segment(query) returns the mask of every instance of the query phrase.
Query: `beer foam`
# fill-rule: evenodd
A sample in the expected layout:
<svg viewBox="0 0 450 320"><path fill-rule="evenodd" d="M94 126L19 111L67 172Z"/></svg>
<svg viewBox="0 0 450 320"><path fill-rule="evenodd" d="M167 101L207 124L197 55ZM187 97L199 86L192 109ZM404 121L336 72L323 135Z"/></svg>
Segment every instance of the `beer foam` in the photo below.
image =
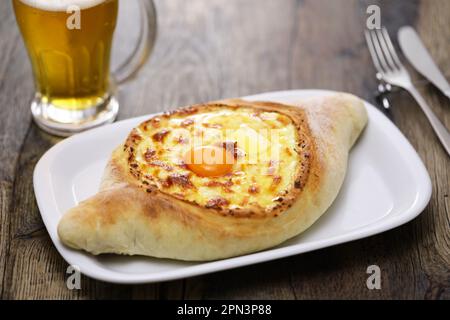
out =
<svg viewBox="0 0 450 320"><path fill-rule="evenodd" d="M100 4L109 0L19 0L29 6L43 10L50 11L62 11L66 12L71 6L76 6L82 9L86 9Z"/></svg>

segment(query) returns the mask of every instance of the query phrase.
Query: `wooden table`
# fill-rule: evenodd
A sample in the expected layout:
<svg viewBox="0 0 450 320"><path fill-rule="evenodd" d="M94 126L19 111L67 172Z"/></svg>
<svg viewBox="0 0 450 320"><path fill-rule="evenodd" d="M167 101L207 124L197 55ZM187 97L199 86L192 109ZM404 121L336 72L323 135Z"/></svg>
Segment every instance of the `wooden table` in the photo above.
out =
<svg viewBox="0 0 450 320"><path fill-rule="evenodd" d="M109 284L82 277L82 290L69 291L65 284L67 264L56 251L42 222L33 192L32 177L34 166L43 153L60 140L40 131L32 122L29 107L33 90L29 63L12 13L10 1L0 1L0 295L3 299L176 298L231 298L272 299L353 298L450 299L450 203L449 198L450 162L421 111L409 95L401 91L392 95L392 119L415 147L430 173L433 184L433 196L428 208L414 221L394 230L362 240L285 259L183 280L156 284L130 286ZM324 0L160 0L156 2L159 15L159 38L152 57L139 78L122 89L120 118L123 119L192 103L282 89L319 88L347 91L373 101L373 93L377 85L372 64L363 37L367 4L381 5L383 22L393 34L401 25L410 24L415 26L442 70L450 75L450 27L450 0L421 1L401 0L390 1ZM437 115L450 129L450 102L429 84L421 84L421 90ZM372 264L380 265L382 274L382 290L368 290L366 286L366 268Z"/></svg>

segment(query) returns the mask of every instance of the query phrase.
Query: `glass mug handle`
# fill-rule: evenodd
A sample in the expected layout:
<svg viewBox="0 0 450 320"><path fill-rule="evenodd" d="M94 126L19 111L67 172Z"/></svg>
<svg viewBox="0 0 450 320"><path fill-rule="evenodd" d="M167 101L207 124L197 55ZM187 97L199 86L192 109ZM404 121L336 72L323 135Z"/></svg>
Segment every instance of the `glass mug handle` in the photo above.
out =
<svg viewBox="0 0 450 320"><path fill-rule="evenodd" d="M138 0L141 15L140 20L140 29L137 43L132 52L117 68L117 69L111 72L116 84L120 85L134 78L140 70L143 67L150 56L155 42L157 31L157 20L156 9L153 0Z"/></svg>

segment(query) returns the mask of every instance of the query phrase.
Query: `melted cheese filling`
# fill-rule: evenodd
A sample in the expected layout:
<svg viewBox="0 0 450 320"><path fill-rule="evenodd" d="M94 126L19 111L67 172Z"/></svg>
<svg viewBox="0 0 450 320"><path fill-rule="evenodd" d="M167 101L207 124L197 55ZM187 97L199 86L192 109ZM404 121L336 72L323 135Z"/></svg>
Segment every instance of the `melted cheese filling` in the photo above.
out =
<svg viewBox="0 0 450 320"><path fill-rule="evenodd" d="M168 117L159 117L141 125L138 129L138 134L143 137L137 147L135 159L143 175L161 190L184 200L208 207L217 207L233 209L255 206L269 210L277 205L277 201L293 187L294 179L299 167L299 156L296 149L298 140L296 128L289 117L275 112L262 112L247 108L234 109L223 107L218 107L210 111L184 115L175 114ZM191 171L186 164L186 153L197 146L228 146L232 143L235 157L231 172L223 176L211 177L202 177Z"/></svg>

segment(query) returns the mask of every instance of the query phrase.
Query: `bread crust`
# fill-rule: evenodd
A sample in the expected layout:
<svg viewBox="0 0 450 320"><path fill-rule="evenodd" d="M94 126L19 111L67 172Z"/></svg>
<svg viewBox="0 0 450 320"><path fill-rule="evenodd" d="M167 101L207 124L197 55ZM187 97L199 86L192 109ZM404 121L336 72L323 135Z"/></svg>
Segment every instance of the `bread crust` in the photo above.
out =
<svg viewBox="0 0 450 320"><path fill-rule="evenodd" d="M348 152L367 122L367 115L362 100L347 94L303 100L287 105L270 102L250 102L237 99L216 102L184 108L163 116L195 112L219 106L231 108L252 108L256 110L273 111L287 115L294 123L298 133L298 153L302 164L295 174L295 183L279 204L271 210L255 207L237 210L225 208L208 208L178 198L148 183L133 163L135 148L140 139L135 130L131 132L125 143L114 151L105 171L99 193L70 210L62 219L58 227L59 239L72 248L85 250L94 254L109 253L140 255L196 261L220 259L262 250L277 245L307 229L322 215L335 199L345 177Z"/></svg>

